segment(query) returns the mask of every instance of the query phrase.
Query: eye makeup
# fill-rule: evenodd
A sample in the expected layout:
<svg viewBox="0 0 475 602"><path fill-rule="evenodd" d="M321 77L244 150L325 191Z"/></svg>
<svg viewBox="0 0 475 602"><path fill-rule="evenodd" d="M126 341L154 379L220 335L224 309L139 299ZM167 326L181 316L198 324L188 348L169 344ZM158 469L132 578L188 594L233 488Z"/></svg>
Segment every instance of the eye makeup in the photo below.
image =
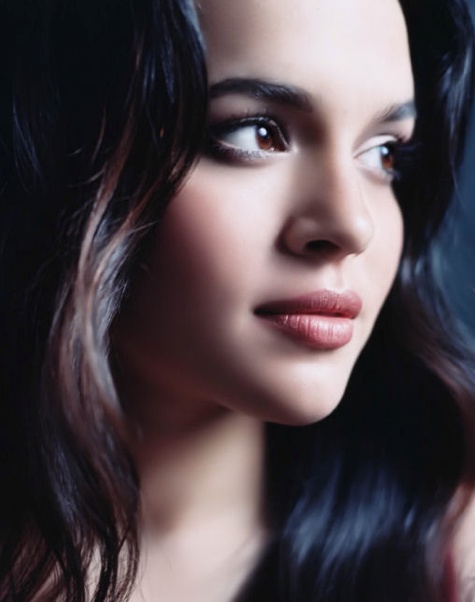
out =
<svg viewBox="0 0 475 602"><path fill-rule="evenodd" d="M274 154L288 152L290 148L290 142L287 132L277 119L267 115L250 115L240 118L232 118L216 123L208 128L206 151L213 158L239 162L265 159Z"/></svg>

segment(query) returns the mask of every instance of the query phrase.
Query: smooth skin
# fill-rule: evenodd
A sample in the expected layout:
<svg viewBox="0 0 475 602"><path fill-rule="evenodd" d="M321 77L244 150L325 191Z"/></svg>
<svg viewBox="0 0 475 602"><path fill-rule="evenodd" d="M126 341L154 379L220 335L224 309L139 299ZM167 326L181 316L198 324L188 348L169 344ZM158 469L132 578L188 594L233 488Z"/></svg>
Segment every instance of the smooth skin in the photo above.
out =
<svg viewBox="0 0 475 602"><path fill-rule="evenodd" d="M265 420L300 426L324 418L338 405L356 360L368 338L393 281L400 258L403 236L401 213L392 189L394 153L410 139L415 124L414 87L404 20L397 0L197 0L206 43L211 92L208 147L157 228L155 247L136 279L130 301L117 322L115 340L122 378L121 393L136 430L135 455L141 477L143 497L143 558L140 581L132 601L230 602L249 573L266 539L262 464ZM270 325L255 312L258 307L275 299L286 299L324 289L355 292L362 300L362 310L353 321L353 335L348 343L334 350L315 350Z"/></svg>

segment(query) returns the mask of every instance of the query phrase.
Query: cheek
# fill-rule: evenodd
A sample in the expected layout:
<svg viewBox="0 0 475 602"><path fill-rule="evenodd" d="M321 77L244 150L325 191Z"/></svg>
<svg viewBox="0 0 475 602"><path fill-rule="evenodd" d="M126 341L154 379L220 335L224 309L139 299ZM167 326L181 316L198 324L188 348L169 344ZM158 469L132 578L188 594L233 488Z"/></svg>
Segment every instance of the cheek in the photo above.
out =
<svg viewBox="0 0 475 602"><path fill-rule="evenodd" d="M165 283L165 292L178 289L194 298L197 303L202 297L217 305L227 304L257 283L252 283L256 265L267 254L274 227L272 222L276 216L264 208L265 204L256 202L256 198L263 198L264 194L256 189L256 182L246 180L236 181L235 171L230 177L224 167L219 171L200 166L195 171L184 187L171 203L157 232L156 243L150 262L158 278Z"/></svg>
<svg viewBox="0 0 475 602"><path fill-rule="evenodd" d="M386 204L385 209L381 211L379 218L379 226L375 231L375 238L372 250L372 268L368 270L368 276L371 277L373 282L381 288L381 295L386 296L394 281L400 261L403 246L404 234L402 215L399 206L395 200Z"/></svg>
<svg viewBox="0 0 475 602"><path fill-rule="evenodd" d="M186 188L173 200L156 234L156 243L149 260L150 270L154 277L159 294L160 304L168 306L171 311L174 307L192 304L196 309L205 292L209 290L217 305L223 302L219 285L224 275L225 265L232 265L231 260L237 261L229 253L230 236L236 236L226 221L226 217L201 201L207 198L206 191L197 191L193 188Z"/></svg>
<svg viewBox="0 0 475 602"><path fill-rule="evenodd" d="M388 232L391 232L388 254L393 264L393 278L398 267L401 257L404 240L404 229L402 213L398 203L395 201L393 206L393 210L388 221Z"/></svg>

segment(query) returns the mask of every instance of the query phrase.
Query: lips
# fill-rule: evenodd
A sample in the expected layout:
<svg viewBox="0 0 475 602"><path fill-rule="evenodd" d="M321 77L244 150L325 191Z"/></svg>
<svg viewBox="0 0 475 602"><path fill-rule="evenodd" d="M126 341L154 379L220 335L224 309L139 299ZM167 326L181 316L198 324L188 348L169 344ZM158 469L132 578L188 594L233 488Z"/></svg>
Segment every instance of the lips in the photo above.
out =
<svg viewBox="0 0 475 602"><path fill-rule="evenodd" d="M270 302L258 307L255 312L256 317L265 320L266 324L277 329L281 333L288 336L310 348L321 350L330 350L339 348L347 344L353 336L353 322L360 312L362 307L361 298L353 291L336 292L329 290L322 290L290 299Z"/></svg>

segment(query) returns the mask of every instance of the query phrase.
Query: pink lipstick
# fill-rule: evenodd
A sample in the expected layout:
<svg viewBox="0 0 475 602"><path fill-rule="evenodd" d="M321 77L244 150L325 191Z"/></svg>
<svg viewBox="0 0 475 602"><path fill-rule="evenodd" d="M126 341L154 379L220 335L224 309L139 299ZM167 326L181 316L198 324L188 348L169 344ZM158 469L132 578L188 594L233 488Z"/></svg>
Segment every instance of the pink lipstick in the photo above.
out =
<svg viewBox="0 0 475 602"><path fill-rule="evenodd" d="M273 301L258 307L255 314L285 334L313 349L330 350L339 348L347 344L351 340L353 333L353 321L361 311L362 305L360 297L352 291L337 292L329 290L321 290L287 300Z"/></svg>

